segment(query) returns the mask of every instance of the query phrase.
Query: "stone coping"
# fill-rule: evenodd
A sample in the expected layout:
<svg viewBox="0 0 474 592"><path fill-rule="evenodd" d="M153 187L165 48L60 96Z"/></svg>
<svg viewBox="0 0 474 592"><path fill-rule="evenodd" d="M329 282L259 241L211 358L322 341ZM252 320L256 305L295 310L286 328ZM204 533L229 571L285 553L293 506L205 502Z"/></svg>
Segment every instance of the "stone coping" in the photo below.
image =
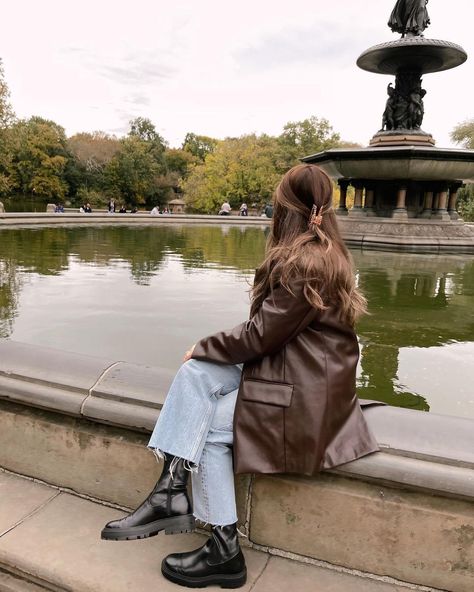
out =
<svg viewBox="0 0 474 592"><path fill-rule="evenodd" d="M158 416L174 373L166 369L89 356L7 340L0 340L0 399L86 419L92 421L142 432L151 432ZM364 407L364 414L380 445L380 452L338 467L334 472L350 477L428 491L447 496L474 499L474 420L386 406Z"/></svg>
<svg viewBox="0 0 474 592"><path fill-rule="evenodd" d="M86 214L67 212L62 214L37 212L15 213L0 213L0 226L39 224L47 225L51 224L100 225L104 223L126 224L145 223L168 223L172 222L184 224L195 223L207 223L253 225L267 225L271 224L271 219L257 216L250 216L246 217L234 216L171 214L151 215L145 212L133 214L109 214L105 212ZM411 227L419 225L423 226L460 227L474 223L465 223L462 219L450 220L433 219L417 217L410 217L401 220L382 216L366 216L364 208L361 208L361 217L353 219L338 215L338 222L347 224L361 222L374 225L382 223L392 225L399 225ZM334 207L336 214L338 214L338 208Z"/></svg>
<svg viewBox="0 0 474 592"><path fill-rule="evenodd" d="M119 225L173 223L200 224L217 224L260 225L270 225L271 219L258 216L250 216L244 217L233 215L228 216L206 215L166 214L152 215L148 212L120 214L112 214L99 211L88 214L76 212L54 213L49 212L5 213L0 213L0 227L5 226L42 225L93 225L110 224Z"/></svg>
<svg viewBox="0 0 474 592"><path fill-rule="evenodd" d="M443 220L416 218L396 219L386 217L366 216L363 208L358 216L338 216L341 233L348 245L365 249L425 253L453 253L474 254L474 228L466 224L461 220ZM271 222L269 218L207 215L187 215L179 214L152 216L146 213L119 215L121 214L94 213L90 214L70 213L59 214L51 213L0 213L0 228L8 228L61 226L112 225L116 226L178 224L221 225L229 225L263 227L269 226Z"/></svg>
<svg viewBox="0 0 474 592"><path fill-rule="evenodd" d="M348 159L351 158L370 160L376 156L380 159L384 159L388 160L408 157L412 158L442 160L454 160L474 162L474 149L432 147L424 146L393 146L391 147L373 147L351 148L334 148L303 157L301 161L310 163L323 162L331 157Z"/></svg>
<svg viewBox="0 0 474 592"><path fill-rule="evenodd" d="M122 544L101 540L98 534L106 522L122 517L124 512L91 499L87 499L38 482L0 471L0 490L3 494L0 509L0 592L44 592L48 591L101 592L143 592L148 589L162 592L178 592L180 588L162 577L159 571L159 564L162 558L172 552L182 552L197 548L205 542L205 536L197 533L169 537L162 534L144 541ZM369 575L336 567L316 560L296 561L274 554L270 555L252 548L242 540L248 571L248 581L240 592L281 592L291 586L299 592L408 592L416 586L407 587L383 576ZM221 590L215 586L210 590Z"/></svg>

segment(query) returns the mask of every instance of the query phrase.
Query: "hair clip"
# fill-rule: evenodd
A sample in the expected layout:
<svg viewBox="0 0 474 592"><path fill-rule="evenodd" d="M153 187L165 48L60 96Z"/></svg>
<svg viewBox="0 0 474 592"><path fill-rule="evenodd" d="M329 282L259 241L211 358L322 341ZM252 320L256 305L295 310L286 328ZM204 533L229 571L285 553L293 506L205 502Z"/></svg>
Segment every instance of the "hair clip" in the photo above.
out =
<svg viewBox="0 0 474 592"><path fill-rule="evenodd" d="M321 213L322 207L318 208L317 204L313 204L311 212L309 222L309 226L316 225L316 226L320 226L322 222L322 215ZM318 215L318 211L319 209L319 213Z"/></svg>

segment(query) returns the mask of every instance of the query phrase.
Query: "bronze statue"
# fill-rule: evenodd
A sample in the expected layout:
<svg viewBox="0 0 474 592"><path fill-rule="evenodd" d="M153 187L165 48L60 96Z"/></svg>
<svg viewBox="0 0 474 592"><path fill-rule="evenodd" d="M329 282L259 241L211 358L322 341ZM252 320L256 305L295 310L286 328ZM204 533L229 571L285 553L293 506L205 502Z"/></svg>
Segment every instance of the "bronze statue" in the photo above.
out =
<svg viewBox="0 0 474 592"><path fill-rule="evenodd" d="M396 78L395 87L390 83L387 88L388 99L387 100L382 122L382 130L388 131L397 130L416 130L420 129L424 115L424 108L423 99L426 94L426 90L422 88L422 82L421 77L416 73L406 72L404 73L399 73Z"/></svg>
<svg viewBox="0 0 474 592"><path fill-rule="evenodd" d="M396 107L397 101L397 96L396 92L391 83L387 87L388 100L387 98L385 110L383 114L382 127L381 129L391 130L395 128L394 113Z"/></svg>
<svg viewBox="0 0 474 592"><path fill-rule="evenodd" d="M424 115L424 111L423 98L426 94L426 90L422 89L421 85L416 86L410 94L409 100L410 100L408 108L408 129L419 129L423 120Z"/></svg>
<svg viewBox="0 0 474 592"><path fill-rule="evenodd" d="M427 7L428 0L397 0L396 4L391 14L388 24L392 31L401 33L403 38L405 35L414 36L422 36L423 32L430 23Z"/></svg>

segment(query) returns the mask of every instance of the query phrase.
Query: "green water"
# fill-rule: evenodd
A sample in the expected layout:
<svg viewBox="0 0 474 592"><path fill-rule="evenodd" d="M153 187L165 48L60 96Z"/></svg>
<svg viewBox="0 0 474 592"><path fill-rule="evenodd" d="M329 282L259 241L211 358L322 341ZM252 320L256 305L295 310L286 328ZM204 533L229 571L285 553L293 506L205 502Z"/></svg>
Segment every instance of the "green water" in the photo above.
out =
<svg viewBox="0 0 474 592"><path fill-rule="evenodd" d="M253 274L263 255L267 229L230 226L165 225L150 227L100 227L0 229L0 337L109 358L176 369L185 350L200 337L241 322L248 316L248 290ZM437 256L353 251L358 280L368 298L371 314L359 322L358 329L362 353L358 376L359 396L386 401L394 405L459 416L474 417L474 258L466 256Z"/></svg>
<svg viewBox="0 0 474 592"><path fill-rule="evenodd" d="M29 196L21 195L17 195L12 197L0 197L0 202L2 202L7 213L18 212L46 212L47 204L55 201L54 199L36 198Z"/></svg>

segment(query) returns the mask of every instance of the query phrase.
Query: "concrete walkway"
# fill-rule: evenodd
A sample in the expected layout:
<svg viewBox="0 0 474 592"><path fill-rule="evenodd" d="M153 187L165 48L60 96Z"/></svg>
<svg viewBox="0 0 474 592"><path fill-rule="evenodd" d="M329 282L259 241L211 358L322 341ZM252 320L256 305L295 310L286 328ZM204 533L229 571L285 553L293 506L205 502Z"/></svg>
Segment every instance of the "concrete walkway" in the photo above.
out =
<svg viewBox="0 0 474 592"><path fill-rule="evenodd" d="M121 511L0 470L0 592L38 592L46 590L84 592L142 592L150 590L165 592L184 589L165 580L160 573L161 559L168 553L193 549L201 545L205 537L199 534L168 536L163 535L140 541L114 542L100 541L100 531L105 523L122 515ZM244 548L249 576L243 591L264 592L286 592L290 589L300 592L405 592L410 589L427 590L419 587L408 587L362 577L274 556L248 548Z"/></svg>

